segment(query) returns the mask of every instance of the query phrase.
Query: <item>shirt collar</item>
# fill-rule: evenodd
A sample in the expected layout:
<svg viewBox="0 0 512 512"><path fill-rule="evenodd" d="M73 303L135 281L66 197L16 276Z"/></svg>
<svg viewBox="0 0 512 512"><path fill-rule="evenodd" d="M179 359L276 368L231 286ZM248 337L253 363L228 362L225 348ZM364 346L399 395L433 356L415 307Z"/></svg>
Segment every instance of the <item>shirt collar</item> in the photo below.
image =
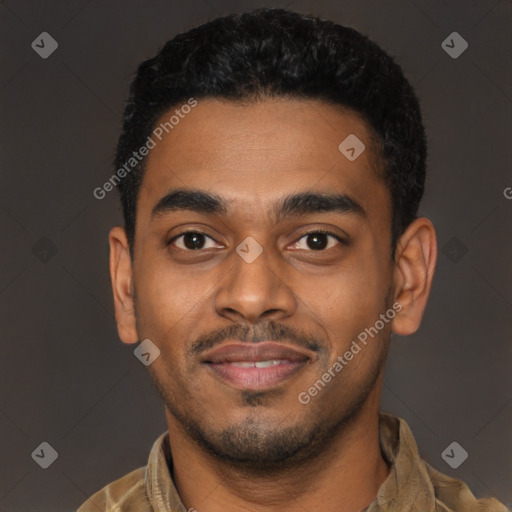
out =
<svg viewBox="0 0 512 512"><path fill-rule="evenodd" d="M149 500L155 512L187 512L182 503L172 478L172 458L169 440L169 432L167 431L160 435L154 443L150 453L145 472L145 478L146 492Z"/></svg>
<svg viewBox="0 0 512 512"><path fill-rule="evenodd" d="M435 491L429 474L419 454L418 448L411 430L405 420L383 412L379 412L379 440L382 454L390 466L390 473L380 487L376 499L362 512L384 512L400 510L407 510L411 512L435 512Z"/></svg>

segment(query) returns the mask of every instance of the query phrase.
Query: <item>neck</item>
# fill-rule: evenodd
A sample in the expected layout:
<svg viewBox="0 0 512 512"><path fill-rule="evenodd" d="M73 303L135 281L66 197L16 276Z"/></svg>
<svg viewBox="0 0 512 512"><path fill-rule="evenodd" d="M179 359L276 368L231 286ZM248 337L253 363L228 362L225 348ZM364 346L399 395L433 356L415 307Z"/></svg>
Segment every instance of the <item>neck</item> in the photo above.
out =
<svg viewBox="0 0 512 512"><path fill-rule="evenodd" d="M181 430L174 417L166 410L169 429L173 462L174 482L186 510L205 512L218 512L229 510L259 512L290 512L298 509L311 510L318 509L318 504L322 503L322 509L343 512L360 512L376 498L379 487L389 474L389 468L381 453L379 442L379 421L378 417L380 392L375 388L356 418L332 440L332 444L315 459L279 475L250 475L216 459L199 447Z"/></svg>

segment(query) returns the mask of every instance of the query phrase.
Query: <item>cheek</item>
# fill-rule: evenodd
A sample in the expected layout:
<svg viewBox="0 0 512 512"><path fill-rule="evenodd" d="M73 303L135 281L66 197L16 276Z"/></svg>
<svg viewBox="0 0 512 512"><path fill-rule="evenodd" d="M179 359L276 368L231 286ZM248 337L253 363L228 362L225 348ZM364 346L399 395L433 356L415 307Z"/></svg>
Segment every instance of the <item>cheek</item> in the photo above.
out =
<svg viewBox="0 0 512 512"><path fill-rule="evenodd" d="M144 335L150 338L152 334L157 339L166 339L180 334L191 322L196 320L197 311L204 307L204 302L208 300L208 280L193 277L189 274L171 269L170 265L163 263L148 265L141 261L140 270L136 275L137 303L137 310L138 320Z"/></svg>
<svg viewBox="0 0 512 512"><path fill-rule="evenodd" d="M380 314L385 313L386 307L385 300L389 285L389 275L382 267L382 258L363 257L359 254L354 256L344 267L330 276L310 282L308 286L297 288L297 293L303 303L307 306L306 310L314 313L315 321L323 326L325 334L330 341L332 356L335 358L346 351L357 336L366 329L374 325Z"/></svg>
<svg viewBox="0 0 512 512"><path fill-rule="evenodd" d="M343 268L327 277L316 279L304 287L300 286L297 290L298 296L327 322L349 326L357 322L357 319L370 318L380 313L383 305L383 297L386 293L388 283L378 268L370 261L366 262L360 258L358 263Z"/></svg>

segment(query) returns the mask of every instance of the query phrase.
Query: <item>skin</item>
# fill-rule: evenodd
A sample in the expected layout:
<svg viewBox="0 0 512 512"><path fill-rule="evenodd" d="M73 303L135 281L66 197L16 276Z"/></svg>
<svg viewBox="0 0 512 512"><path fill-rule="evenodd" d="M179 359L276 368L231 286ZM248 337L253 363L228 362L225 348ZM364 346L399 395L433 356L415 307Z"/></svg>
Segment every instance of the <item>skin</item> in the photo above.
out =
<svg viewBox="0 0 512 512"><path fill-rule="evenodd" d="M241 105L205 98L150 152L138 200L133 262L123 227L114 227L110 233L110 267L119 337L128 345L149 337L162 353L147 369L164 403L171 444L175 485L185 506L203 512L226 511L287 511L324 509L345 512L360 511L372 502L390 470L379 449L378 416L384 368L391 332L407 336L418 329L429 295L437 254L435 230L427 218L416 219L401 236L393 260L391 256L391 201L366 123L354 112L320 102L279 98ZM276 339L285 344L302 346L307 338L318 343L309 363L296 375L272 389L260 393L237 389L218 379L190 348L202 340L243 340L270 335L270 325L282 326L286 335ZM326 212L294 216L277 221L271 214L272 204L289 193L310 192L349 194L364 208L366 215ZM166 193L178 187L198 189L222 196L229 207L226 215L204 214L186 210L169 212L152 219L151 210ZM396 302L403 309L305 406L296 397L308 390L349 347L358 334L376 322ZM350 133L364 142L366 150L352 163L337 148ZM243 260L235 250L250 235L264 249L252 264ZM307 234L324 228L349 240L346 246L329 236L323 239L325 248L316 251ZM193 229L212 237L200 238L202 250L186 249L184 236L167 245L169 239Z"/></svg>

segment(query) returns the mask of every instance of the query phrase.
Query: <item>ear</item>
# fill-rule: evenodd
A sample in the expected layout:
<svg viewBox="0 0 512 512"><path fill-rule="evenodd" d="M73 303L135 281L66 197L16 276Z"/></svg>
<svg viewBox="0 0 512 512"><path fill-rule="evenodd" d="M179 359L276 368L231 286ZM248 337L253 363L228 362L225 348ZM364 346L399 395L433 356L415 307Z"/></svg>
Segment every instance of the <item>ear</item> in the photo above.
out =
<svg viewBox="0 0 512 512"><path fill-rule="evenodd" d="M129 344L138 342L138 336L136 326L132 265L126 233L124 228L118 226L111 229L109 234L110 256L110 273L113 292L116 321L120 339L125 343Z"/></svg>
<svg viewBox="0 0 512 512"><path fill-rule="evenodd" d="M430 292L432 281L437 259L437 244L435 230L430 220L426 218L418 218L410 224L399 240L396 251L395 260L394 277L395 301L402 306L393 320L392 331L400 335L408 335L413 333L419 328Z"/></svg>

